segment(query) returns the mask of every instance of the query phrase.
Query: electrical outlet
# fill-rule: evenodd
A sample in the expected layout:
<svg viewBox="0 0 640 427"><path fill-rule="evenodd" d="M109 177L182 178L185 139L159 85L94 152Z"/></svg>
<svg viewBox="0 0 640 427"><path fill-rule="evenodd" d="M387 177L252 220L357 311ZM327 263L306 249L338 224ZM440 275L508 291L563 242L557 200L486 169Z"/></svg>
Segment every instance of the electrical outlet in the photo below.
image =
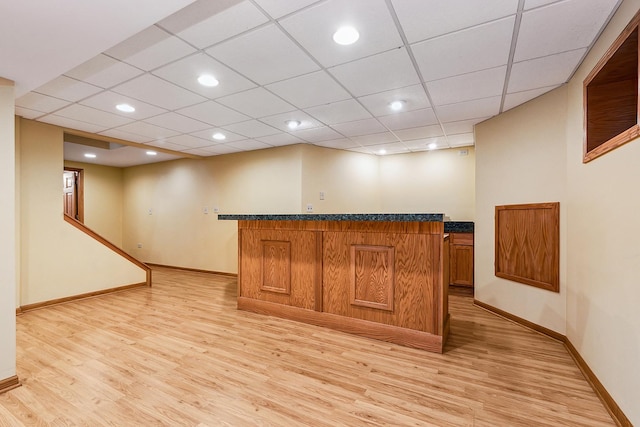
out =
<svg viewBox="0 0 640 427"><path fill-rule="evenodd" d="M137 246L138 249L141 249L143 247L142 243L138 243Z"/></svg>
<svg viewBox="0 0 640 427"><path fill-rule="evenodd" d="M219 213L220 209L218 207L214 207L213 209L214 213Z"/></svg>
<svg viewBox="0 0 640 427"><path fill-rule="evenodd" d="M325 193L324 191L320 191L319 195L319 199L321 200L325 200Z"/></svg>
<svg viewBox="0 0 640 427"><path fill-rule="evenodd" d="M149 208L148 211L148 215L152 215L153 213L151 208Z"/></svg>
<svg viewBox="0 0 640 427"><path fill-rule="evenodd" d="M203 206L203 213L205 214L209 214L209 208L205 206L204 208Z"/></svg>
<svg viewBox="0 0 640 427"><path fill-rule="evenodd" d="M307 213L309 213L313 212L313 205L311 204L307 204L306 208Z"/></svg>

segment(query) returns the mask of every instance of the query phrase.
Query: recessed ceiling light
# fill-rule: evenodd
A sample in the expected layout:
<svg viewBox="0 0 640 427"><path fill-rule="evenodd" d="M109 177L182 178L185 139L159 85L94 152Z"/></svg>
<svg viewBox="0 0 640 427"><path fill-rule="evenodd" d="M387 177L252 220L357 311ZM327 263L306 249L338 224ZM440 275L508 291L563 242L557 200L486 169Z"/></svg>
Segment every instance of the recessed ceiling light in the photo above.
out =
<svg viewBox="0 0 640 427"><path fill-rule="evenodd" d="M146 154L150 156L154 156L157 155L157 152L153 151L146 151Z"/></svg>
<svg viewBox="0 0 640 427"><path fill-rule="evenodd" d="M226 139L226 137L223 133L217 132L212 135L213 139L218 140L222 140Z"/></svg>
<svg viewBox="0 0 640 427"><path fill-rule="evenodd" d="M428 147L431 151L432 150L437 148L437 143L433 142L428 145Z"/></svg>
<svg viewBox="0 0 640 427"><path fill-rule="evenodd" d="M359 39L359 35L358 31L354 28L349 26L345 26L340 28L335 32L333 36L333 40L338 44L343 45L349 45L355 43Z"/></svg>
<svg viewBox="0 0 640 427"><path fill-rule="evenodd" d="M218 85L219 81L213 76L209 74L204 74L199 76L197 80L201 85L209 87L214 87Z"/></svg>
<svg viewBox="0 0 640 427"><path fill-rule="evenodd" d="M378 152L378 154L383 155L387 153L385 149L380 149Z"/></svg>
<svg viewBox="0 0 640 427"><path fill-rule="evenodd" d="M86 153L85 155L84 153L84 157L89 158L94 158L98 157L94 154L90 153Z"/></svg>
<svg viewBox="0 0 640 427"><path fill-rule="evenodd" d="M129 104L123 103L121 104L116 105L116 109L117 109L122 112L130 113L135 111L135 108Z"/></svg>
<svg viewBox="0 0 640 427"><path fill-rule="evenodd" d="M296 120L286 120L285 123L289 129L296 129L299 125L300 127L301 122Z"/></svg>
<svg viewBox="0 0 640 427"><path fill-rule="evenodd" d="M406 102L403 100L396 100L398 101L394 101L389 104L391 109L395 111L399 111L399 110L403 109L404 106Z"/></svg>

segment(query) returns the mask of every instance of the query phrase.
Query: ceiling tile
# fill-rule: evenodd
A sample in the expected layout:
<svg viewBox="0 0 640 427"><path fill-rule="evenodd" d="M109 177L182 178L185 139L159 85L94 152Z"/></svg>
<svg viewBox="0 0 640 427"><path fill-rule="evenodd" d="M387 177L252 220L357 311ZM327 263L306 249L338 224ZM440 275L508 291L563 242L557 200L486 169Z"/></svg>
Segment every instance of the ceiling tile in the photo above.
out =
<svg viewBox="0 0 640 427"><path fill-rule="evenodd" d="M513 64L508 85L508 93L518 92L565 83L572 74L579 63L580 59L584 56L586 49L577 50L516 63Z"/></svg>
<svg viewBox="0 0 640 427"><path fill-rule="evenodd" d="M329 125L364 119L373 117L356 101L352 99L309 108L305 109L306 112L320 121Z"/></svg>
<svg viewBox="0 0 640 427"><path fill-rule="evenodd" d="M529 10L538 7L553 3L560 1L564 1L562 0L525 0L524 9L525 10Z"/></svg>
<svg viewBox="0 0 640 427"><path fill-rule="evenodd" d="M514 59L517 62L572 50L589 47L607 19L618 0L570 0L553 4L523 13Z"/></svg>
<svg viewBox="0 0 640 427"><path fill-rule="evenodd" d="M474 145L474 133L462 133L464 134L449 135L448 138L449 146L452 147L470 146Z"/></svg>
<svg viewBox="0 0 640 427"><path fill-rule="evenodd" d="M139 69L110 57L101 54L66 73L67 76L104 88L109 88L116 85L133 78L143 73L143 71Z"/></svg>
<svg viewBox="0 0 640 427"><path fill-rule="evenodd" d="M225 125L224 128L235 133L242 135L249 138L253 138L271 135L278 133L281 131L256 120L250 120L242 122L229 125Z"/></svg>
<svg viewBox="0 0 640 427"><path fill-rule="evenodd" d="M34 92L30 92L15 100L15 106L37 111L42 113L48 113L59 109L69 105L69 102L56 98Z"/></svg>
<svg viewBox="0 0 640 427"><path fill-rule="evenodd" d="M486 98L441 106L437 107L437 113L441 122L448 122L490 117L498 114L501 101L501 96Z"/></svg>
<svg viewBox="0 0 640 427"><path fill-rule="evenodd" d="M262 118L259 120L273 127L286 132L292 132L293 130L289 128L286 122L290 120L295 120L300 122L300 125L294 130L301 130L314 128L322 126L322 124L304 112L297 110Z"/></svg>
<svg viewBox="0 0 640 427"><path fill-rule="evenodd" d="M47 123L59 126L65 128L69 128L83 131L93 133L98 133L105 130L107 128L104 126L98 125L80 121L70 118L50 114L46 116L39 118L38 121Z"/></svg>
<svg viewBox="0 0 640 427"><path fill-rule="evenodd" d="M169 141L171 138L167 139L161 139L153 141L146 145L170 150L183 152L187 152L189 147Z"/></svg>
<svg viewBox="0 0 640 427"><path fill-rule="evenodd" d="M199 131L210 128L212 125L196 120L192 119L183 115L172 112L170 112L146 119L145 122L184 133L190 133Z"/></svg>
<svg viewBox="0 0 640 427"><path fill-rule="evenodd" d="M216 141L214 141L210 138L202 138L191 135L184 135L179 135L170 137L165 139L166 143L173 144L183 147L181 151L185 149L184 147L191 148L199 148L206 147L211 145L215 145Z"/></svg>
<svg viewBox="0 0 640 427"><path fill-rule="evenodd" d="M99 134L128 141L140 143L146 143L152 140L152 138L145 136L132 133L124 131L117 129L111 129L104 131L99 133Z"/></svg>
<svg viewBox="0 0 640 427"><path fill-rule="evenodd" d="M205 48L253 28L268 21L267 17L248 1L239 2L235 0L217 0L213 1L197 1L160 22L160 26L201 49Z"/></svg>
<svg viewBox="0 0 640 427"><path fill-rule="evenodd" d="M106 112L78 104L73 104L54 113L58 116L66 117L72 119L105 127L106 128L116 127L133 121L118 115Z"/></svg>
<svg viewBox="0 0 640 427"><path fill-rule="evenodd" d="M378 133L388 131L376 118L370 118L368 119L359 120L332 125L331 127L343 135L348 137Z"/></svg>
<svg viewBox="0 0 640 427"><path fill-rule="evenodd" d="M324 141L337 139L342 138L342 135L338 133L329 127L325 126L315 128L292 132L293 135L304 140L308 142L314 143Z"/></svg>
<svg viewBox="0 0 640 427"><path fill-rule="evenodd" d="M397 137L404 141L435 137L439 136L443 136L444 134L440 125L431 125L429 126L424 126L399 130L394 131Z"/></svg>
<svg viewBox="0 0 640 427"><path fill-rule="evenodd" d="M275 146L290 145L304 142L302 139L290 134L286 133L282 133L258 138L256 138L260 141L270 145Z"/></svg>
<svg viewBox="0 0 640 427"><path fill-rule="evenodd" d="M216 126L223 126L247 120L249 117L245 116L245 115L219 104L214 101L208 101L203 103L184 108L177 111L178 113L197 120Z"/></svg>
<svg viewBox="0 0 640 427"><path fill-rule="evenodd" d="M162 127L139 121L122 126L116 129L118 130L128 132L148 137L154 140L168 138L179 133Z"/></svg>
<svg viewBox="0 0 640 427"><path fill-rule="evenodd" d="M156 26L152 26L139 33L105 52L108 55L144 70L149 71L190 54L197 50L175 36L173 36Z"/></svg>
<svg viewBox="0 0 640 427"><path fill-rule="evenodd" d="M421 85L413 85L361 97L357 99L373 114L377 116L386 115L394 113L390 108L390 104L395 101L405 101L401 111L409 111L431 107L423 88Z"/></svg>
<svg viewBox="0 0 640 427"><path fill-rule="evenodd" d="M406 112L402 112L377 118L391 130L411 128L436 124L437 120L433 111L430 107L425 109L417 110Z"/></svg>
<svg viewBox="0 0 640 427"><path fill-rule="evenodd" d="M416 84L420 81L405 48L399 48L334 67L328 70L354 95L361 96Z"/></svg>
<svg viewBox="0 0 640 427"><path fill-rule="evenodd" d="M314 142L313 145L325 147L329 148L342 149L347 149L356 147L360 147L360 145L347 138L343 138L341 139L330 140L324 141Z"/></svg>
<svg viewBox="0 0 640 427"><path fill-rule="evenodd" d="M207 50L208 54L245 76L262 85L285 79L318 70L319 66L279 29L274 23L260 28L215 46Z"/></svg>
<svg viewBox="0 0 640 427"><path fill-rule="evenodd" d="M246 137L226 130L222 128L207 128L209 129L196 132L192 133L191 135L208 141L208 145L223 143L228 143L247 139ZM225 140L217 140L213 138L213 134L220 133L225 136Z"/></svg>
<svg viewBox="0 0 640 427"><path fill-rule="evenodd" d="M455 121L444 123L442 125L447 135L451 135L456 134L473 132L475 124L479 123L483 121L489 117L484 118L480 118L469 120Z"/></svg>
<svg viewBox="0 0 640 427"><path fill-rule="evenodd" d="M158 69L152 73L177 85L190 90L208 98L213 99L252 88L256 86L255 84L204 53L199 53L180 60ZM203 74L209 74L215 77L220 83L214 87L207 87L198 83L197 78Z"/></svg>
<svg viewBox="0 0 640 427"><path fill-rule="evenodd" d="M307 51L326 67L332 66L368 56L402 46L402 41L384 0L331 0L326 2L322 2L282 19L280 23ZM334 32L344 25L350 25L356 28L361 35L359 40L354 44L347 46L337 45L332 38Z"/></svg>
<svg viewBox="0 0 640 427"><path fill-rule="evenodd" d="M349 93L345 90L330 76L323 70L271 84L265 87L269 90L299 108L306 108L352 98Z"/></svg>
<svg viewBox="0 0 640 427"><path fill-rule="evenodd" d="M392 3L409 43L427 39L498 19L515 14L517 10L518 2L513 0L498 0L480 1L458 0L437 1L413 0L392 0Z"/></svg>
<svg viewBox="0 0 640 427"><path fill-rule="evenodd" d="M209 152L208 156L209 155L217 155L234 153L244 151L242 149L225 144L221 144L217 145L211 146L196 150L188 150L184 152L190 152L195 153L195 151L201 151L204 153Z"/></svg>
<svg viewBox="0 0 640 427"><path fill-rule="evenodd" d="M372 145L398 142L398 138L390 132L383 132L381 133L351 137L351 140L363 146L368 146Z"/></svg>
<svg viewBox="0 0 640 427"><path fill-rule="evenodd" d="M243 113L253 118L258 118L295 110L296 108L272 94L263 88L256 88L250 90L224 97L217 100L218 102Z"/></svg>
<svg viewBox="0 0 640 427"><path fill-rule="evenodd" d="M522 104L541 95L554 89L558 87L558 84L553 86L545 87L541 88L508 94L506 95L503 107L503 111L506 111L514 107Z"/></svg>
<svg viewBox="0 0 640 427"><path fill-rule="evenodd" d="M506 66L494 68L429 82L426 84L432 100L436 106L466 101L494 96L502 95L505 83L506 70Z"/></svg>
<svg viewBox="0 0 640 427"><path fill-rule="evenodd" d="M26 119L35 119L39 117L46 113L44 113L40 111L33 110L26 108L16 106L15 109L15 115L22 117Z"/></svg>
<svg viewBox="0 0 640 427"><path fill-rule="evenodd" d="M272 18L276 19L296 11L318 1L319 0L297 0L293 1L289 0L256 0L256 3L266 11Z"/></svg>
<svg viewBox="0 0 640 427"><path fill-rule="evenodd" d="M429 148L430 144L435 143L437 148L447 148L448 144L446 138L442 137L432 137L428 138L425 138L408 141L404 141L404 145L413 152L420 151L429 151L435 148Z"/></svg>
<svg viewBox="0 0 640 427"><path fill-rule="evenodd" d="M116 87L112 90L117 93L135 98L156 106L170 110L173 110L205 101L205 98L149 74L146 74Z"/></svg>
<svg viewBox="0 0 640 427"><path fill-rule="evenodd" d="M166 110L143 102L133 98L110 91L105 91L81 101L81 104L88 106L107 112L119 115L131 119L140 120L166 112ZM131 113L127 113L117 110L115 106L122 103L126 103L134 107L136 110Z"/></svg>
<svg viewBox="0 0 640 427"><path fill-rule="evenodd" d="M353 148L349 150L363 153L379 155L392 154L397 154L406 153L410 150L403 144L399 142L395 143L387 143L376 145L372 145L364 147L358 148Z"/></svg>
<svg viewBox="0 0 640 427"><path fill-rule="evenodd" d="M234 147L240 149L244 151L256 150L270 148L273 146L256 140L248 139L247 140L239 141L227 144L224 146L230 147ZM287 144L280 144L283 145L289 145Z"/></svg>
<svg viewBox="0 0 640 427"><path fill-rule="evenodd" d="M424 81L429 81L485 69L500 66L507 64L509 55L515 18L511 17L487 24L454 33L412 45L412 49Z"/></svg>
<svg viewBox="0 0 640 427"><path fill-rule="evenodd" d="M103 90L97 86L91 85L65 76L61 76L36 89L35 92L61 99L68 101L75 102L97 93Z"/></svg>

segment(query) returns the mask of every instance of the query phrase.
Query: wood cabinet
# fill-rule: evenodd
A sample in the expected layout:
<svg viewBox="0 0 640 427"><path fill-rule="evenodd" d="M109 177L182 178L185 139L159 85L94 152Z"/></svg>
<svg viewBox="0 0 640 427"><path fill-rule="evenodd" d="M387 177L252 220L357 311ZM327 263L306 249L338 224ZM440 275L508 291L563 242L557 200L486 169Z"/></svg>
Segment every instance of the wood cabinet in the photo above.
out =
<svg viewBox="0 0 640 427"><path fill-rule="evenodd" d="M474 279L474 233L450 233L450 247L449 274L450 278L449 283L453 285L459 285L473 287Z"/></svg>

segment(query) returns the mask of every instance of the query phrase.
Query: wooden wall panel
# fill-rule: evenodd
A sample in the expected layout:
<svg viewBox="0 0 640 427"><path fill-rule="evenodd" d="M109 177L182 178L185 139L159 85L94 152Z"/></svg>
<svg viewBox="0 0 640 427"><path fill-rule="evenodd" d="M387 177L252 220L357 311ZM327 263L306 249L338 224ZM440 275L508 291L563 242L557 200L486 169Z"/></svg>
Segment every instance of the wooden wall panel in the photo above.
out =
<svg viewBox="0 0 640 427"><path fill-rule="evenodd" d="M433 333L437 333L437 309L440 297L436 284L437 278L441 275L440 250L442 235L382 233L332 232L326 231L323 237L323 288L323 311L329 313ZM351 270L351 253L353 245L368 246L384 246L394 248L394 294L392 311L350 304Z"/></svg>
<svg viewBox="0 0 640 427"><path fill-rule="evenodd" d="M495 276L553 291L559 293L559 203L550 203L495 206Z"/></svg>
<svg viewBox="0 0 640 427"><path fill-rule="evenodd" d="M310 231L274 230L253 230L249 232L242 232L242 237L239 242L241 246L239 285L240 296L313 310L316 308L315 298L318 274L317 269L321 268L321 260L317 255L317 233ZM288 292L283 292L282 283L286 276L290 277ZM290 247L288 256L286 247Z"/></svg>
<svg viewBox="0 0 640 427"><path fill-rule="evenodd" d="M393 311L394 285L394 248L385 246L351 245L350 274L350 304L359 306L367 307L389 311Z"/></svg>

